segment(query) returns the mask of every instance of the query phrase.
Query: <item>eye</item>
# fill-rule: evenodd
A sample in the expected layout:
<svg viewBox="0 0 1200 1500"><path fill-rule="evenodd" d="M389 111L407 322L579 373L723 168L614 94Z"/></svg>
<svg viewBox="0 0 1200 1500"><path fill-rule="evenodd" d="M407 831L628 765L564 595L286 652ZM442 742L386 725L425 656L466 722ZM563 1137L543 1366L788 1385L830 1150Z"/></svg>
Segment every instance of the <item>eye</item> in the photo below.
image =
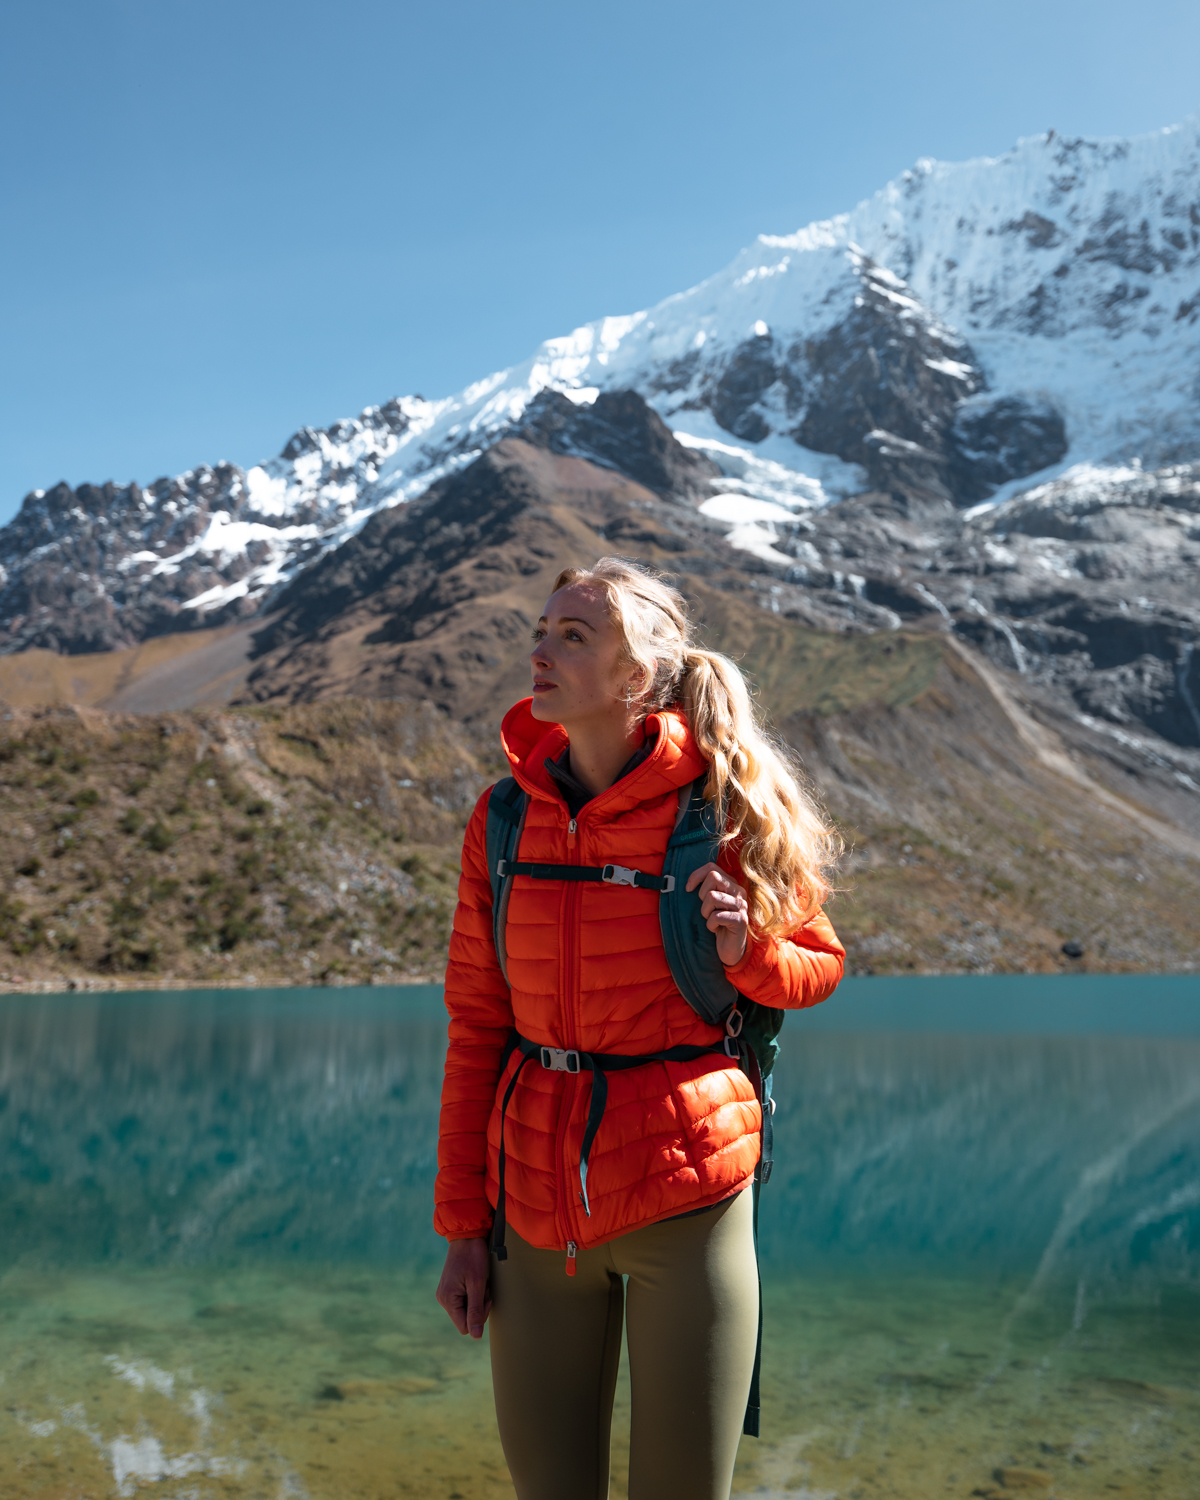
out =
<svg viewBox="0 0 1200 1500"><path fill-rule="evenodd" d="M535 628L532 633L532 640L535 644L541 641L545 636L546 632L539 628Z"/></svg>
<svg viewBox="0 0 1200 1500"><path fill-rule="evenodd" d="M572 629L565 632L565 639L579 641L583 639L581 635L577 630Z"/></svg>

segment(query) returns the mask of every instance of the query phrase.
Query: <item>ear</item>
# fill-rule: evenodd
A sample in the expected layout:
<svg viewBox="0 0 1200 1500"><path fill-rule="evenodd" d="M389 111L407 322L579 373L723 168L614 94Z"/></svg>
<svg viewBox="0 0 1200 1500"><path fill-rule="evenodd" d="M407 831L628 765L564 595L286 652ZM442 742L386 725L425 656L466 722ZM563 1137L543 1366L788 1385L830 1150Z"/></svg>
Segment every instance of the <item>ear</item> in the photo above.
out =
<svg viewBox="0 0 1200 1500"><path fill-rule="evenodd" d="M653 682L657 669L657 661L652 661L649 669L640 663L634 664L630 670L628 681L631 691L640 694L649 688Z"/></svg>

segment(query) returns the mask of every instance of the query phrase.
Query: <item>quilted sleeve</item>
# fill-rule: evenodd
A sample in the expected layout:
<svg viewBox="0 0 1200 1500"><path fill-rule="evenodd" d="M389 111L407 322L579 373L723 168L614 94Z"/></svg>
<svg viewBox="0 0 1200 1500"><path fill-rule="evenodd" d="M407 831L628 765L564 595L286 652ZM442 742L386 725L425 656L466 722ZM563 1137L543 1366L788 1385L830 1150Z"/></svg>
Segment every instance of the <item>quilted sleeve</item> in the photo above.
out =
<svg viewBox="0 0 1200 1500"><path fill-rule="evenodd" d="M774 1008L800 1008L816 1004L828 998L843 977L845 951L824 911L820 910L801 928L785 937L751 939L741 960L735 965L726 969L726 974L739 991L749 999ZM721 855L720 863L738 881L743 879L734 846Z"/></svg>
<svg viewBox="0 0 1200 1500"><path fill-rule="evenodd" d="M819 910L804 926L786 937L751 940L741 961L725 970L732 983L746 997L767 1006L778 1008L801 1008L819 1003L833 992L843 976L845 951L824 912Z"/></svg>
<svg viewBox="0 0 1200 1500"><path fill-rule="evenodd" d="M492 925L492 892L486 864L486 812L490 787L477 802L465 834L460 882L445 982L445 1001L449 1015L448 1045L441 1102L434 1226L437 1233L449 1239L487 1236L494 1215L485 1193L487 1134L500 1068L500 1056L513 1022L511 998L495 955Z"/></svg>

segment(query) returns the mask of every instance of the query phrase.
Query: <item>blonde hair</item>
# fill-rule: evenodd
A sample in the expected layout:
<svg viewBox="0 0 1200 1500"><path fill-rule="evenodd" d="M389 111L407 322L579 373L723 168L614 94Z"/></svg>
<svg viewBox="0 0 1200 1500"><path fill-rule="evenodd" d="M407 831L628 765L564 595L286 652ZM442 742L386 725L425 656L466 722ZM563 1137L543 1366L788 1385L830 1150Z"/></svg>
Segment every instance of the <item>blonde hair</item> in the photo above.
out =
<svg viewBox="0 0 1200 1500"><path fill-rule="evenodd" d="M734 844L748 890L752 926L761 935L781 935L796 929L813 916L831 891L830 875L843 843L801 784L799 768L787 751L767 737L757 717L745 679L736 663L726 656L695 647L684 597L650 569L615 557L605 557L590 568L569 567L559 574L553 590L577 583L602 594L628 660L643 669L644 686L628 698L645 715L673 706L681 710L709 767L704 793L724 816L722 845Z"/></svg>

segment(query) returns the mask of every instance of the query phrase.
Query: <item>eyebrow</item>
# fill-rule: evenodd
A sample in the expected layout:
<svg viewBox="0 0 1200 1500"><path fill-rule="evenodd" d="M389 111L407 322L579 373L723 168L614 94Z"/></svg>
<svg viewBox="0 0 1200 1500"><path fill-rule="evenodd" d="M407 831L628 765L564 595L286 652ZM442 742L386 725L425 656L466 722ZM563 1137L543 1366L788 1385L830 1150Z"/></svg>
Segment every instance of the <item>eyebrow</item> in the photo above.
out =
<svg viewBox="0 0 1200 1500"><path fill-rule="evenodd" d="M590 629L596 629L595 625L585 619L578 617L560 617L560 623L576 623L581 624ZM548 623L546 615L538 619L538 624Z"/></svg>

